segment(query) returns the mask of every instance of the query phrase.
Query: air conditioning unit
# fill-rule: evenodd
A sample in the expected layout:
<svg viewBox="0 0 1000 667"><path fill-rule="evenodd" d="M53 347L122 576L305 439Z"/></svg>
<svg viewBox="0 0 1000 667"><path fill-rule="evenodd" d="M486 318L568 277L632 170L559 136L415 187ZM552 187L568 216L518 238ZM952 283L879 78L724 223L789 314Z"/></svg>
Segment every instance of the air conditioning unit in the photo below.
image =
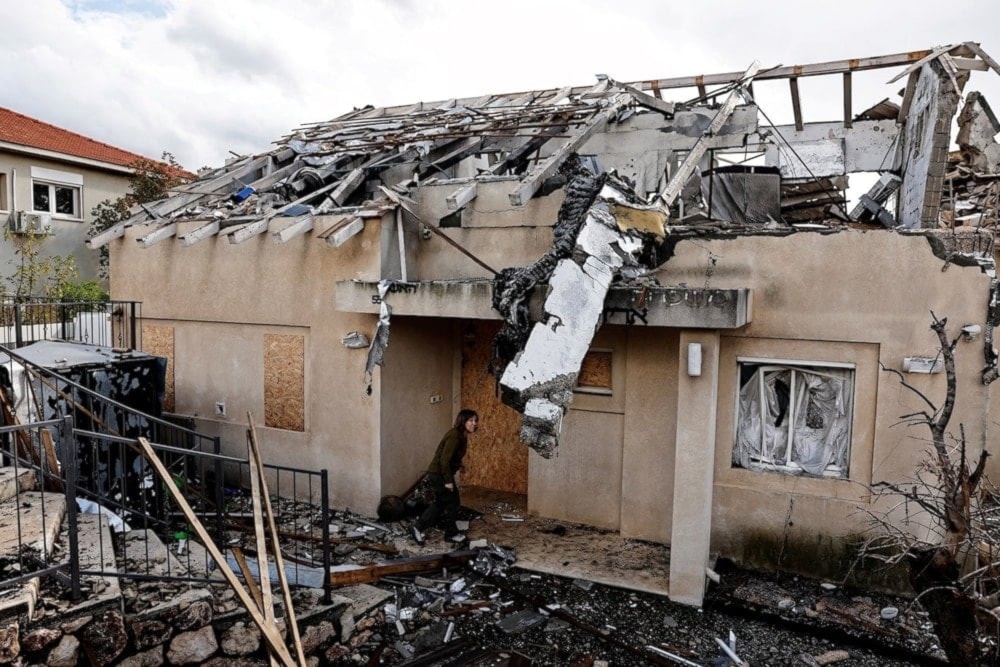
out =
<svg viewBox="0 0 1000 667"><path fill-rule="evenodd" d="M51 213L22 211L18 211L16 215L11 217L10 221L11 231L17 233L52 234L52 218Z"/></svg>

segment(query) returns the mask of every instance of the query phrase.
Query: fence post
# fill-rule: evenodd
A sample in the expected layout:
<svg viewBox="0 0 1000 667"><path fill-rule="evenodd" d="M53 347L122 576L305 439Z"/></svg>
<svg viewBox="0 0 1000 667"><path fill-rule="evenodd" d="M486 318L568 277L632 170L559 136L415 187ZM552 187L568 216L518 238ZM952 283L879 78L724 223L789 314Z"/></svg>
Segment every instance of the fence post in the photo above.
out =
<svg viewBox="0 0 1000 667"><path fill-rule="evenodd" d="M60 437L63 451L66 497L66 516L68 527L68 544L71 585L71 600L76 601L81 598L80 581L80 566L78 536L77 490L77 454L74 433L74 424L72 415L68 415L63 418Z"/></svg>
<svg viewBox="0 0 1000 667"><path fill-rule="evenodd" d="M226 545L224 525L225 501L224 490L223 465L219 455L221 455L221 437L216 435L213 439L214 446L213 447L215 456L214 461L215 485L216 523L217 543L221 546Z"/></svg>
<svg viewBox="0 0 1000 667"><path fill-rule="evenodd" d="M323 564L324 574L323 587L324 593L323 604L332 604L332 588L329 574L331 566L330 522L329 499L328 476L327 469L320 470L321 482L321 508L322 524Z"/></svg>
<svg viewBox="0 0 1000 667"><path fill-rule="evenodd" d="M22 323L21 302L15 300L14 305L14 315L15 337L15 347L18 348L23 347Z"/></svg>
<svg viewBox="0 0 1000 667"><path fill-rule="evenodd" d="M130 343L129 347L134 350L138 350L140 347L137 338L137 327L136 306L136 302L130 302Z"/></svg>
<svg viewBox="0 0 1000 667"><path fill-rule="evenodd" d="M61 339L65 341L68 340L67 331L66 312L65 299L64 297L61 301L59 308L59 318L61 326Z"/></svg>

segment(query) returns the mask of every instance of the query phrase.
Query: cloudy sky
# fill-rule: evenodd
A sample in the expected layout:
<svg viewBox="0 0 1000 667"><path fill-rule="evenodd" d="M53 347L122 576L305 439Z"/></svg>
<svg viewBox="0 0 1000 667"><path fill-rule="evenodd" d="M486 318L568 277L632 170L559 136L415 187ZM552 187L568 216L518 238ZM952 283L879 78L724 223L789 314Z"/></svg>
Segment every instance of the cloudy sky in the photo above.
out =
<svg viewBox="0 0 1000 667"><path fill-rule="evenodd" d="M302 123L329 119L366 103L378 106L590 83L598 72L625 81L745 69L755 58L765 66L790 65L901 52L974 40L1000 60L1000 2L989 0L950 2L878 0L813 3L807 1L635 0L628 2L517 0L153 0L11 0L4 3L4 36L0 43L0 105L154 158L169 150L188 169L221 164L230 151L241 153L266 151L271 142ZM800 81L805 121L835 119L840 108L838 77ZM902 84L885 85L892 72L854 77L855 113L885 97L894 97ZM762 108L779 124L791 118L787 83L757 86ZM968 89L983 90L1000 109L1000 76L976 71Z"/></svg>

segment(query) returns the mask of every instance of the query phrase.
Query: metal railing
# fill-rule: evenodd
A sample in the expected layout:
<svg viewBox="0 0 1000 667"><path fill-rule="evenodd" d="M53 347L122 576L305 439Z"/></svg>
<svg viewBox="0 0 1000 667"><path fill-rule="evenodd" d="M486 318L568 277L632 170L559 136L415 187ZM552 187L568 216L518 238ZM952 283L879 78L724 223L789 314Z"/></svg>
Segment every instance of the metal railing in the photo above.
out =
<svg viewBox="0 0 1000 667"><path fill-rule="evenodd" d="M100 301L74 301L43 297L20 297L0 297L0 346L17 348L37 341L58 339L116 348L141 349L141 302L104 300Z"/></svg>
<svg viewBox="0 0 1000 667"><path fill-rule="evenodd" d="M211 577L214 561L195 539L189 523L135 440L146 437L221 552L238 545L251 556L251 572L255 544L238 536L253 536L254 523L252 496L247 490L251 463L245 458L222 455L220 439L139 411L50 370L35 366L9 349L6 354L49 392L42 402L62 414L60 418L18 426L0 427L3 454L16 466L32 469L39 479L61 484L66 506L67 562L50 564L51 553L40 553L30 574L7 577L0 566L0 588L34 576L68 570L68 587L79 598L81 575L157 581L219 582ZM263 463L290 584L324 589L327 602L332 598L328 574L331 563L330 517L327 470L316 471ZM107 538L111 540L117 563L111 568L101 559L81 565L78 542L80 525L76 500L123 523L110 539L100 529L96 538L98 551L104 553ZM58 446L53 456L62 464L62 478L45 455L41 428L58 429ZM18 521L17 544L24 538ZM241 543L232 546L233 535ZM30 552L21 557L30 561Z"/></svg>
<svg viewBox="0 0 1000 667"><path fill-rule="evenodd" d="M68 587L74 600L80 598L79 555L75 529L69 532L68 562L57 561L53 556L57 533L65 511L68 525L76 527L76 510L74 448L65 446L67 434L72 432L72 424L60 419L29 424L0 427L3 460L6 465L11 496L5 499L5 526L15 525L17 530L6 534L0 548L0 588L7 588L41 576L58 576ZM64 462L64 474L57 468L56 458ZM51 438L53 430L60 437Z"/></svg>

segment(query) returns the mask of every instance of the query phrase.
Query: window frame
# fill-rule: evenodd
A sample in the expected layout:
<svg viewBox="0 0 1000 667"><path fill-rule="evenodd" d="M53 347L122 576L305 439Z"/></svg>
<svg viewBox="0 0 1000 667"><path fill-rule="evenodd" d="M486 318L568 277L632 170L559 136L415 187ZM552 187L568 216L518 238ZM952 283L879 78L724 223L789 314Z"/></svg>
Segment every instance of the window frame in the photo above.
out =
<svg viewBox="0 0 1000 667"><path fill-rule="evenodd" d="M788 413L785 421L788 425L788 439L785 449L785 462L768 461L764 457L766 431L761 427L761 442L755 456L749 456L755 462L748 466L739 465L735 460L731 460L731 468L757 472L775 472L787 475L806 475L806 471L793 459L795 412L795 372L799 369L821 376L836 377L823 373L824 369L850 371L850 403L845 412L847 423L847 449L845 459L846 469L834 464L828 464L821 475L809 475L814 478L844 480L850 479L850 460L854 443L854 424L857 384L857 364L848 362L818 361L811 360L736 356L735 409L732 438L734 453L738 443L742 415L741 380L743 365L753 365L760 371L789 369L792 374L790 390ZM763 375L758 380L760 387L761 425L766 422Z"/></svg>
<svg viewBox="0 0 1000 667"><path fill-rule="evenodd" d="M36 213L47 213L54 219L82 222L84 221L83 180L82 174L41 167L32 166L30 170L30 211ZM73 191L73 213L69 214L56 211L56 193L57 189L67 189ZM35 205L35 185L44 185L48 187L48 209L38 209Z"/></svg>

